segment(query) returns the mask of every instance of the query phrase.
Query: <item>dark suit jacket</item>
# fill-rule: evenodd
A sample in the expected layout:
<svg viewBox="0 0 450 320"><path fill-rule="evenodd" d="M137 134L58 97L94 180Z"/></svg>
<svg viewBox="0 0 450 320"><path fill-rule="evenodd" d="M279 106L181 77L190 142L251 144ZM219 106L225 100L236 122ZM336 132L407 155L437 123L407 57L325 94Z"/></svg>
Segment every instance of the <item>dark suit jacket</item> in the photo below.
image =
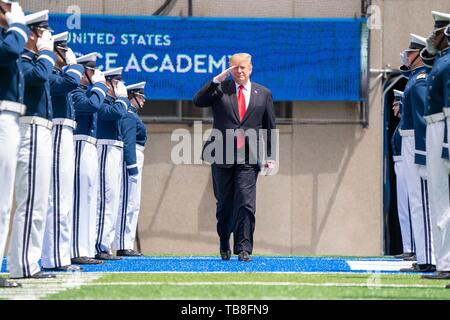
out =
<svg viewBox="0 0 450 320"><path fill-rule="evenodd" d="M267 153L270 157L272 150L272 144L270 130L276 128L272 96L270 90L254 82L251 82L251 91L249 104L242 122L239 120L239 115L235 82L232 80L226 80L219 84L209 81L194 97L192 102L199 107L212 107L213 115L213 128L221 131L223 142L223 162L218 161L208 161L205 157L205 148L217 138L213 133L203 147L202 158L205 161L226 167L231 166L225 162L227 155L227 144L232 143L231 138L234 142L234 146L236 146L236 135L227 135L226 130L231 129L235 130L240 129L244 130L255 129L256 135L258 142L255 147L255 143L248 144L250 139L246 138L246 144L245 163L249 163L249 154L253 155L252 160L256 158L259 165L261 161L258 145L260 140L259 129L267 129L267 134L264 143ZM235 150L234 155L234 164L237 160Z"/></svg>

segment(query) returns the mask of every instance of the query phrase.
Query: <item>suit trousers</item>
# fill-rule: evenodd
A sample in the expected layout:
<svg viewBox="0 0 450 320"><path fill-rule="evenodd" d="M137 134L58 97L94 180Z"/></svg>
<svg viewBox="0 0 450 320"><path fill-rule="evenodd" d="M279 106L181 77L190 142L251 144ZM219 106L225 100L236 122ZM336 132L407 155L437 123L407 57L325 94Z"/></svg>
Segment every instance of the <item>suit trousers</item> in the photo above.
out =
<svg viewBox="0 0 450 320"><path fill-rule="evenodd" d="M44 240L42 258L42 266L45 268L55 268L70 265L71 263L70 245L72 229L71 222L73 206L74 190L74 168L75 156L73 134L73 128L63 125L54 125L52 130L53 148L52 174L50 192L48 204L48 212Z"/></svg>
<svg viewBox="0 0 450 320"><path fill-rule="evenodd" d="M8 268L12 278L20 278L29 277L40 271L40 267L38 263L41 257L44 234L47 215L48 201L51 177L52 145L51 139L52 131L45 127L34 124L20 124L21 141L16 172L15 190L16 198L16 209L13 221L12 231L8 255Z"/></svg>
<svg viewBox="0 0 450 320"><path fill-rule="evenodd" d="M223 167L212 164L212 172L214 193L216 200L217 231L220 241L220 250L229 250L229 239L232 232L233 234L234 245L233 252L237 254L242 251L253 252L253 236L255 228L256 198L256 185L259 169L258 165L240 164L236 164L229 167Z"/></svg>
<svg viewBox="0 0 450 320"><path fill-rule="evenodd" d="M7 239L10 221L10 213L12 205L16 170L20 139L20 133L18 120L19 114L11 112L1 111L0 116L0 175L2 183L0 185L0 258L2 260Z"/></svg>

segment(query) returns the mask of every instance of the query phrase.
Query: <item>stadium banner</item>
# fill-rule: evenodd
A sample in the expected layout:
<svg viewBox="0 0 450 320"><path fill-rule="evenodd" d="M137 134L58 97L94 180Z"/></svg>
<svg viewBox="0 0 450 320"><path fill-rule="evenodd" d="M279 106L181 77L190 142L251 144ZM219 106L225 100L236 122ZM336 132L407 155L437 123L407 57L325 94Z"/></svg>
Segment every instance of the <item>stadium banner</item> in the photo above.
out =
<svg viewBox="0 0 450 320"><path fill-rule="evenodd" d="M228 58L232 53L245 52L252 54L254 68L251 79L271 89L275 101L365 101L362 86L364 58L367 48L363 47L367 19L337 18L243 18L149 17L100 15L81 15L78 26L73 20L77 18L67 14L51 14L49 23L56 33L69 31L69 46L79 55L97 51L100 55L98 63L102 70L117 67L124 67L124 81L129 84L147 80L146 95L151 100L190 100L201 86L228 66Z"/></svg>

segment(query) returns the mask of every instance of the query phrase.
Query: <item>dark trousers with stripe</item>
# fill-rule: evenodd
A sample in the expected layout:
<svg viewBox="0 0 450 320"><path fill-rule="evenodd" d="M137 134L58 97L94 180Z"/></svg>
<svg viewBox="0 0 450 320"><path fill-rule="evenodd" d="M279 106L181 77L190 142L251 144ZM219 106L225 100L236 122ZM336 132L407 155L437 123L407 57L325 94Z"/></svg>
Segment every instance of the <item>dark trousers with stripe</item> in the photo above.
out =
<svg viewBox="0 0 450 320"><path fill-rule="evenodd" d="M218 232L220 243L220 250L229 250L229 240L231 233L233 233L234 247L234 253L237 254L242 251L253 252L253 236L255 228L256 198L256 185L259 169L257 165L241 164L234 165L230 167L223 167L212 164L212 173L214 193L216 200L217 234Z"/></svg>
<svg viewBox="0 0 450 320"><path fill-rule="evenodd" d="M41 257L45 226L47 215L47 208L51 175L52 151L52 134L51 130L41 126L20 123L21 140L16 173L15 191L16 197L16 209L14 217L8 255L8 268L12 278L19 278L28 277L40 271L40 267L38 262Z"/></svg>

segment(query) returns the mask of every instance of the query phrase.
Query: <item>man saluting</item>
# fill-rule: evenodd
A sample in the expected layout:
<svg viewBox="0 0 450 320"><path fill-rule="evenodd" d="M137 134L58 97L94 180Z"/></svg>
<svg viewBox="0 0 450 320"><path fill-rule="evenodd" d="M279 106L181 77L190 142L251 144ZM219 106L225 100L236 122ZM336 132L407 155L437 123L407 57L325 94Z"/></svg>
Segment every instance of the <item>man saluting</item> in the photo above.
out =
<svg viewBox="0 0 450 320"><path fill-rule="evenodd" d="M259 151L262 144L261 129L267 130L267 138L263 146L270 157L274 148L271 137L271 130L275 128L275 118L271 90L249 80L252 70L251 54L239 53L230 57L230 67L204 86L194 97L193 102L200 107L212 107L213 115L213 133L204 147L203 158L212 164L212 172L214 193L217 201L216 213L217 223L217 230L220 240L220 255L223 260L229 260L231 255L229 239L232 232L234 236L234 254L238 254L239 261L249 261L253 250L253 235L255 227L256 193L257 176L262 166L274 168L274 161L263 161ZM207 151L211 149L211 144L218 145L208 158ZM225 80L230 74L234 80Z"/></svg>

